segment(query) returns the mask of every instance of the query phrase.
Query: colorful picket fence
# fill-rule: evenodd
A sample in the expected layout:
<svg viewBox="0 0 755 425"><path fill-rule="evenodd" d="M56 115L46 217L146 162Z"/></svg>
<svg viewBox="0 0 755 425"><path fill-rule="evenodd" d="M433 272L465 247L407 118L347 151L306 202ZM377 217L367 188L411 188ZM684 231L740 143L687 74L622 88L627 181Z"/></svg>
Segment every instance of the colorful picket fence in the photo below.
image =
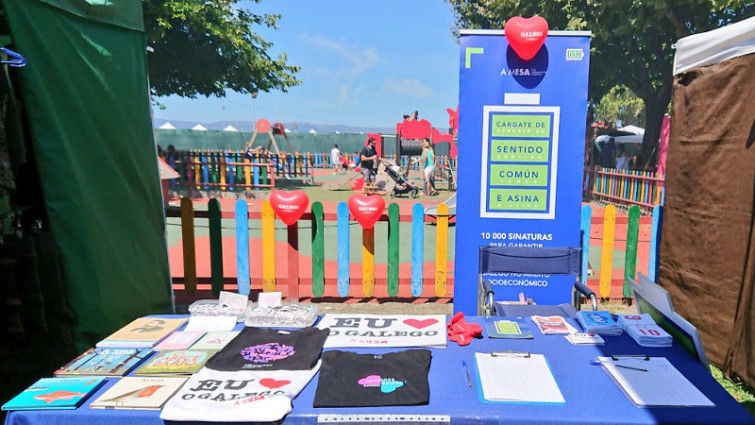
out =
<svg viewBox="0 0 755 425"><path fill-rule="evenodd" d="M655 206L652 211L652 215L643 217L639 206L635 205L630 207L626 216L617 217L616 205L606 205L603 217L592 218L592 208L586 204L582 208L582 217L581 226L583 255L581 279L586 284L602 299L630 299L632 294L629 287L628 278L637 279L637 266L639 258L639 231L641 225L651 226L649 234L649 248L647 252L647 276L652 281L656 281L659 255L658 248L660 243L662 206ZM598 278L590 278L588 268L589 253L591 248L590 237L592 226L602 226L602 240L598 243L601 248L600 268ZM625 246L625 260L623 270L623 276L618 284L613 278L614 266L615 243L618 237L624 237L623 232L620 236L617 231L617 224L626 225Z"/></svg>
<svg viewBox="0 0 755 425"><path fill-rule="evenodd" d="M207 211L195 211L191 198L182 198L180 209L184 272L181 284L174 281L174 290L182 301L197 299L199 286L197 275L197 257L194 233L197 219L206 219L209 228L211 273L209 289L215 297L222 290L230 290L249 295L251 291L267 292L281 290L292 301L301 297L320 298L326 296L325 255L325 243L337 245L337 267L336 290L339 297L356 296L362 298L374 297L376 280L374 229L363 229L361 267L362 265L361 292L349 274L351 264L349 226L353 223L346 202L339 203L335 214L324 214L322 202L314 202L299 222L309 221L312 236L305 241L299 241L298 222L288 227L287 262L287 275L284 279L276 276L275 214L269 200L263 201L261 212L250 213L245 199L236 200L234 212L221 212L218 199L210 199ZM425 216L422 204L416 204L410 216L400 216L398 204L391 203L379 220L388 222L387 257L387 275L385 279L387 297L398 297L400 284L411 285L411 296L417 298L423 296L424 273L424 223L431 221ZM438 208L435 228L436 234L434 284L433 293L437 298L452 298L449 289L453 281L448 275L448 206L442 203ZM221 219L233 219L235 232L237 276L225 277L222 260ZM311 243L312 284L302 285L299 270L300 243ZM262 285L256 288L251 284L250 243L261 243L257 250L262 256ZM410 248L411 268L411 279L401 279L399 275L399 252ZM262 232L261 241L250 239L249 220L260 220ZM337 225L337 240L325 242L323 229L327 221ZM399 224L411 221L412 232L408 235L399 233ZM304 293L301 287L311 288L311 293ZM178 216L177 212L169 211L168 216Z"/></svg>
<svg viewBox="0 0 755 425"><path fill-rule="evenodd" d="M643 171L616 169L609 169L596 166L587 170L584 182L584 193L592 200L602 200L621 205L637 205L646 210L651 210L658 205L663 205L664 189L664 179L662 174Z"/></svg>
<svg viewBox="0 0 755 425"><path fill-rule="evenodd" d="M181 176L170 184L174 189L178 186L187 188L190 198L195 190L214 191L242 191L275 188L276 179L284 178L288 180L295 179L303 180L308 183L314 183L314 169L329 169L334 168L329 153L273 153L266 155L259 153L253 154L251 159L246 157L243 151L202 150L178 151L176 156L182 159L171 164ZM455 170L456 159L438 155L438 162ZM402 155L401 162L402 167L408 166L411 157ZM349 154L351 160L357 163L358 155ZM395 161L395 155L387 155L386 158ZM409 166L417 170L419 165L415 163Z"/></svg>

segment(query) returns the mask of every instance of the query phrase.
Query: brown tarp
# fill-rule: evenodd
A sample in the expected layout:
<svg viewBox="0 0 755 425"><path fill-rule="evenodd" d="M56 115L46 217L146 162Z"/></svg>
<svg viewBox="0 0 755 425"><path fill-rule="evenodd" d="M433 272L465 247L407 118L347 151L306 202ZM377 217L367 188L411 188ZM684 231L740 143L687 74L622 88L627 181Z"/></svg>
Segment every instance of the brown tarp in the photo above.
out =
<svg viewBox="0 0 755 425"><path fill-rule="evenodd" d="M749 385L755 385L755 351L754 347L755 313L753 309L755 274L755 112L755 53L697 69L676 76L672 96L672 122L667 164L666 193L659 267L659 283L671 294L675 309L699 329L709 360L724 367L725 372L738 375Z"/></svg>

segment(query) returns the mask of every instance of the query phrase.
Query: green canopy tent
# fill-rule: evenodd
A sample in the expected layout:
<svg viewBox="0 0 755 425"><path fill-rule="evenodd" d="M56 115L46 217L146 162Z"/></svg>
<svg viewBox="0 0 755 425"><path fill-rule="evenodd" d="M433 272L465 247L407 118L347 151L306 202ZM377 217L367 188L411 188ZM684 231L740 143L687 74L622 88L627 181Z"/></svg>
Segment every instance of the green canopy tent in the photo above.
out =
<svg viewBox="0 0 755 425"><path fill-rule="evenodd" d="M66 295L76 314L74 332L79 350L85 348L137 316L153 313L168 313L173 311L163 215L155 146L151 125L146 62L146 40L142 19L142 5L140 0L1 0L14 48L26 57L28 65L19 72L22 96L46 211L61 254L68 288Z"/></svg>

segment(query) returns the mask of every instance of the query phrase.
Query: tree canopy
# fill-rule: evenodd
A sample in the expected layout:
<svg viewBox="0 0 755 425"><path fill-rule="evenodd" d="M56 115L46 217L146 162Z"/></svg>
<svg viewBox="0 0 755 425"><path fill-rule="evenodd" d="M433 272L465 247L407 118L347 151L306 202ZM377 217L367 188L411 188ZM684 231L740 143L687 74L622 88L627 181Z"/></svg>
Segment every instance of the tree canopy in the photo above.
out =
<svg viewBox="0 0 755 425"><path fill-rule="evenodd" d="M447 0L452 6L456 16L455 33L461 28L503 28L508 17L540 15L548 21L550 30L592 30L589 98L595 104L615 86L626 86L644 101L646 111L645 134L643 144L643 164L654 164L663 116L670 101L672 85L673 46L679 38L706 31L748 18L755 14L755 4L748 0L679 0L671 2L666 0L553 0L545 2L530 0Z"/></svg>
<svg viewBox="0 0 755 425"><path fill-rule="evenodd" d="M163 96L172 94L192 98L202 95L224 97L226 90L252 94L277 90L285 91L290 87L301 83L294 75L300 68L288 64L285 53L273 60L267 52L272 45L254 31L254 26L263 26L276 29L280 15L258 14L238 6L238 0L144 0L144 22L149 44L154 50L148 58L150 84L154 95Z"/></svg>

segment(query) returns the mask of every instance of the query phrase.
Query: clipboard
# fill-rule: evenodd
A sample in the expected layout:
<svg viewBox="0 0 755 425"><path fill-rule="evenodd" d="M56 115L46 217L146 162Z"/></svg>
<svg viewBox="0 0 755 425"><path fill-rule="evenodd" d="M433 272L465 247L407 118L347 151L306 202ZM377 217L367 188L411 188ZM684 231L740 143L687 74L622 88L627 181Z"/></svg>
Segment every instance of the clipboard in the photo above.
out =
<svg viewBox="0 0 755 425"><path fill-rule="evenodd" d="M477 374L477 385L479 400L484 403L508 403L554 405L565 404L565 401L544 355L540 354L513 352L500 352L484 353L476 352L475 357L475 367Z"/></svg>
<svg viewBox="0 0 755 425"><path fill-rule="evenodd" d="M715 407L714 403L709 399L664 357L634 356L616 356L598 357L595 362L601 365L608 375L634 404L639 407Z"/></svg>

